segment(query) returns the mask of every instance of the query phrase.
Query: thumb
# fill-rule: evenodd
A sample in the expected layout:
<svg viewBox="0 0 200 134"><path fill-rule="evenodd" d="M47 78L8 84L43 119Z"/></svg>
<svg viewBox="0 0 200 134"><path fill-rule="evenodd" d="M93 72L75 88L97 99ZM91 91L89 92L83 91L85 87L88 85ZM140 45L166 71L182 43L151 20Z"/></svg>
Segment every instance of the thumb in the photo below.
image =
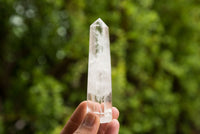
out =
<svg viewBox="0 0 200 134"><path fill-rule="evenodd" d="M74 133L75 134L97 134L99 127L100 124L99 117L93 113L88 113L85 117L83 121L79 127Z"/></svg>

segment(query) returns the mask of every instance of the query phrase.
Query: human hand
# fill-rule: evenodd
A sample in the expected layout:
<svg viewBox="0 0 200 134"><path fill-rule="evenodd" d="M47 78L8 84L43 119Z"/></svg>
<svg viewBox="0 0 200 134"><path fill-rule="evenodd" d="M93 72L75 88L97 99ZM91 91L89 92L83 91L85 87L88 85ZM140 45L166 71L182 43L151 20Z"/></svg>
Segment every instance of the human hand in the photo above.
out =
<svg viewBox="0 0 200 134"><path fill-rule="evenodd" d="M100 124L100 121L98 116L93 113L86 113L87 106L87 102L85 101L80 104L79 105L74 112L69 120L64 127L61 133L62 134L118 134L119 128L119 123L117 119L118 119L119 115L119 111L114 106L112 109L113 119L112 121L108 123Z"/></svg>

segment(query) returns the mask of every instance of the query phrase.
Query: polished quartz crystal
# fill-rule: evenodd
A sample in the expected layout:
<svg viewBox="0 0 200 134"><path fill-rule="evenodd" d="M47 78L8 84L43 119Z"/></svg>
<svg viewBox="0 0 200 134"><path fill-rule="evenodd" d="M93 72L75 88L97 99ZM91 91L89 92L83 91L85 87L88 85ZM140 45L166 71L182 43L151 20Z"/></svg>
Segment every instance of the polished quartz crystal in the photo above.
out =
<svg viewBox="0 0 200 134"><path fill-rule="evenodd" d="M111 64L110 51L109 30L108 26L99 18L90 26L90 31L89 52L88 71L88 75L87 96L87 112L92 112L97 114L100 118L100 123L106 123L111 121L112 119L112 94L111 73Z"/></svg>

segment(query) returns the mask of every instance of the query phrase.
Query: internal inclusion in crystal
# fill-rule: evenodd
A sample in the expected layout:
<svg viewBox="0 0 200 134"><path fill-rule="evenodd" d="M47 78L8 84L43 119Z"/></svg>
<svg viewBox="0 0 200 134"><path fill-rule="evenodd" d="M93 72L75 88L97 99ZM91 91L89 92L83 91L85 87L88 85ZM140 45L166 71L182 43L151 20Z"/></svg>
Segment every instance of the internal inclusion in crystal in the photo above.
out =
<svg viewBox="0 0 200 134"><path fill-rule="evenodd" d="M103 48L104 48L102 43L103 39L102 41L103 37L104 39L105 29L109 29L108 28L105 24L101 19L96 20L98 21L94 21L96 22L92 24L90 28L91 28L91 31L94 37L95 41L94 40L93 44L94 42L93 47L92 51L93 49L93 53L96 57L100 54L98 53L103 53Z"/></svg>
<svg viewBox="0 0 200 134"><path fill-rule="evenodd" d="M99 33L102 34L102 27L101 23L97 22L97 24L96 28Z"/></svg>
<svg viewBox="0 0 200 134"><path fill-rule="evenodd" d="M101 124L102 123L106 123L112 121L112 95L110 92L108 95L100 96L94 94L88 93L87 99L88 98L87 108L87 112L92 112L98 115L100 119Z"/></svg>

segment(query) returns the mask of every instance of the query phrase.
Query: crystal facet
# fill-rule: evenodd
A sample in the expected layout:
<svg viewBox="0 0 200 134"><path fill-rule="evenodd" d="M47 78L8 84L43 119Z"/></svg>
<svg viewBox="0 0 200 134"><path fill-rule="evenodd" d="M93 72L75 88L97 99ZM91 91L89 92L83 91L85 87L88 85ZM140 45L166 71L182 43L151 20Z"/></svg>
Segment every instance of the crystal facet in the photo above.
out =
<svg viewBox="0 0 200 134"><path fill-rule="evenodd" d="M90 33L89 52L88 73L87 97L87 103L88 101L87 110L89 112L93 112L97 114L100 118L100 123L106 123L111 121L112 119L112 94L111 73L111 64L110 51L109 30L107 25L99 18L94 23L90 25Z"/></svg>

